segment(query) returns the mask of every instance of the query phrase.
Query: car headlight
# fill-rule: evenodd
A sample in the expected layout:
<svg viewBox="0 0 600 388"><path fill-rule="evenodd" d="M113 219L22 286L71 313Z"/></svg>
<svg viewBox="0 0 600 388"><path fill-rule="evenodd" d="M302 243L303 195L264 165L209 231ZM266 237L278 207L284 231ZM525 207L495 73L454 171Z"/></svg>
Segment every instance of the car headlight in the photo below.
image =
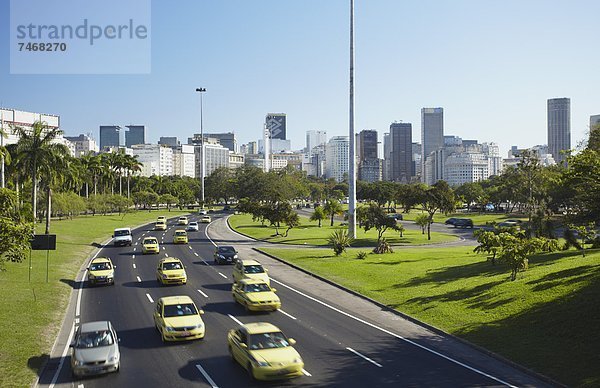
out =
<svg viewBox="0 0 600 388"><path fill-rule="evenodd" d="M238 256L236 253L233 257L233 259L237 259L238 257Z"/></svg>
<svg viewBox="0 0 600 388"><path fill-rule="evenodd" d="M88 279L93 279L96 277L94 275L90 273L88 276Z"/></svg>
<svg viewBox="0 0 600 388"><path fill-rule="evenodd" d="M303 362L301 358L299 356L297 359L296 357L293 361L293 363L301 363Z"/></svg>
<svg viewBox="0 0 600 388"><path fill-rule="evenodd" d="M113 355L115 356L110 357L108 361L110 362L114 362L118 361L119 357L118 355Z"/></svg>
<svg viewBox="0 0 600 388"><path fill-rule="evenodd" d="M77 366L81 366L85 363L84 362L77 359L74 359L74 365Z"/></svg>
<svg viewBox="0 0 600 388"><path fill-rule="evenodd" d="M175 330L175 329L169 326L165 326L165 330L168 332L174 332Z"/></svg>
<svg viewBox="0 0 600 388"><path fill-rule="evenodd" d="M222 255L218 255L219 258L224 259L226 258Z"/></svg>
<svg viewBox="0 0 600 388"><path fill-rule="evenodd" d="M257 366L262 367L270 366L270 364L268 362L264 361L256 361Z"/></svg>
<svg viewBox="0 0 600 388"><path fill-rule="evenodd" d="M166 274L162 274L162 278L164 279L168 278L168 275Z"/></svg>
<svg viewBox="0 0 600 388"><path fill-rule="evenodd" d="M203 328L203 324L201 323L197 325L196 324L195 329L201 329Z"/></svg>

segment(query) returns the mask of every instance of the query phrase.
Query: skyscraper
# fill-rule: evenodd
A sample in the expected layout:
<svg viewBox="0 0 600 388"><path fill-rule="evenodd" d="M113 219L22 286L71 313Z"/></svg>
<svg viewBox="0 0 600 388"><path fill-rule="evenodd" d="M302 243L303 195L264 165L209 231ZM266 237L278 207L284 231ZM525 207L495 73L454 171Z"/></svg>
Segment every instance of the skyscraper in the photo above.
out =
<svg viewBox="0 0 600 388"><path fill-rule="evenodd" d="M422 108L421 113L421 145L422 165L424 170L425 164L424 162L430 153L443 147L444 143L443 138L443 108ZM426 173L422 170L422 178Z"/></svg>
<svg viewBox="0 0 600 388"><path fill-rule="evenodd" d="M269 131L270 137L272 139L279 139L286 140L286 113L270 113L266 115L265 122L266 129Z"/></svg>
<svg viewBox="0 0 600 388"><path fill-rule="evenodd" d="M306 132L306 153L311 154L312 149L317 146L324 144L326 144L327 140L327 136L326 131L314 130L310 130Z"/></svg>
<svg viewBox="0 0 600 388"><path fill-rule="evenodd" d="M227 133L216 133L204 134L205 137L213 138L218 140L221 145L226 148L233 152L238 152L238 146L236 137L234 133L229 132Z"/></svg>
<svg viewBox="0 0 600 388"><path fill-rule="evenodd" d="M120 133L121 127L113 125L111 126L100 126L100 148L101 150L107 147L120 147Z"/></svg>
<svg viewBox="0 0 600 388"><path fill-rule="evenodd" d="M410 182L412 174L412 123L399 123L395 122L390 125L390 170L389 179L392 181L402 182L406 183Z"/></svg>
<svg viewBox="0 0 600 388"><path fill-rule="evenodd" d="M337 182L341 182L348 173L349 167L349 138L346 136L333 136L328 142L326 146L326 178L334 178Z"/></svg>
<svg viewBox="0 0 600 388"><path fill-rule="evenodd" d="M547 114L548 136L548 144L549 152L557 163L559 163L565 159L565 155L559 152L563 150L570 150L571 146L570 121L570 98L556 98L547 100Z"/></svg>
<svg viewBox="0 0 600 388"><path fill-rule="evenodd" d="M590 117L590 129L594 128L594 126L600 125L600 115L593 115L591 116Z"/></svg>
<svg viewBox="0 0 600 388"><path fill-rule="evenodd" d="M381 180L382 172L382 165L380 160L378 157L378 138L377 131L373 130L362 130L357 136L357 142L358 170L358 176L360 180L368 182L373 182Z"/></svg>
<svg viewBox="0 0 600 388"><path fill-rule="evenodd" d="M131 148L132 145L141 144L146 144L146 133L145 126L141 125L128 125L125 134L125 143L126 147Z"/></svg>

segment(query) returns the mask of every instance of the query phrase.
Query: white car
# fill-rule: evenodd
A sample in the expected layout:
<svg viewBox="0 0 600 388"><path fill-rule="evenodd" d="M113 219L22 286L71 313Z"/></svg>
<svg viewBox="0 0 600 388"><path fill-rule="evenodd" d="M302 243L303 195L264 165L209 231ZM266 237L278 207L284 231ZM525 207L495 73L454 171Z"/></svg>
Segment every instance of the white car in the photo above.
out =
<svg viewBox="0 0 600 388"><path fill-rule="evenodd" d="M190 221L187 227L187 231L197 231L199 230L199 226L197 222L193 221L191 223Z"/></svg>
<svg viewBox="0 0 600 388"><path fill-rule="evenodd" d="M212 222L212 220L210 216L206 215L204 216L202 216L200 220L201 223L208 223Z"/></svg>
<svg viewBox="0 0 600 388"><path fill-rule="evenodd" d="M199 215L207 215L208 213L206 209L200 209L198 212Z"/></svg>

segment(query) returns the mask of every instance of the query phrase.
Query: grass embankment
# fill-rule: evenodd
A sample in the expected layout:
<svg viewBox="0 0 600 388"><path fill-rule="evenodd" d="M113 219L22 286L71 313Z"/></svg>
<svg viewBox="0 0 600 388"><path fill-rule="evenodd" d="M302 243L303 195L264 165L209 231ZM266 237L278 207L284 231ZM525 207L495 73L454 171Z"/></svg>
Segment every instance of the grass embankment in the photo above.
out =
<svg viewBox="0 0 600 388"><path fill-rule="evenodd" d="M518 219L523 221L527 221L526 217L519 216L503 213L481 213L461 212L459 213L446 214L440 213L436 213L434 216L434 222L439 223L444 223L447 219L452 217L457 218L468 218L473 221L474 225L483 226L490 222L494 222L499 223L507 220L508 219ZM414 221L418 215L424 213L419 210L412 210L408 213L402 213L404 220ZM397 209L398 212L401 212L401 209Z"/></svg>
<svg viewBox="0 0 600 388"><path fill-rule="evenodd" d="M598 330L600 320L600 250L589 251L584 259L579 252L571 251L536 256L530 260L530 268L513 282L509 281L509 270L503 265L494 266L481 255L474 254L470 247L439 248L402 249L393 254L378 255L369 254L365 260L354 259L359 249L351 249L341 257L334 257L331 249L264 249L269 253L366 295L400 311L502 355L514 361L571 386L600 386L600 336Z"/></svg>
<svg viewBox="0 0 600 388"><path fill-rule="evenodd" d="M49 282L46 284L46 251L32 251L31 283L28 279L28 259L20 263L6 263L6 271L0 272L0 320L0 387L25 387L31 385L43 363L47 358L60 328L75 277L83 261L104 241L109 238L116 227L134 226L155 220L159 214L169 217L189 212L170 211L141 211L121 216L117 215L101 216L83 216L73 220L51 221L51 233L57 235L57 250L49 253ZM39 233L43 233L43 225L39 225Z"/></svg>
<svg viewBox="0 0 600 388"><path fill-rule="evenodd" d="M322 227L318 228L318 222L310 221L308 217L300 216L301 225L290 230L288 237L279 236L275 236L276 230L274 227L263 225L259 222L253 222L251 215L247 214L233 215L229 219L230 224L234 229L255 239L276 243L321 246L329 246L327 240L333 231L340 228L339 222L335 222L333 227L330 226L330 220L326 220L322 221ZM420 230L404 230L403 237L396 231L388 230L384 235L388 243L402 245L416 245L433 244L445 242L457 241L458 237L448 234L433 232L431 234L432 239L427 241L427 234L422 234ZM357 240L351 245L355 247L375 247L377 239L377 231L373 229L365 233L363 228L357 231ZM279 229L280 235L284 233L286 229L284 225Z"/></svg>

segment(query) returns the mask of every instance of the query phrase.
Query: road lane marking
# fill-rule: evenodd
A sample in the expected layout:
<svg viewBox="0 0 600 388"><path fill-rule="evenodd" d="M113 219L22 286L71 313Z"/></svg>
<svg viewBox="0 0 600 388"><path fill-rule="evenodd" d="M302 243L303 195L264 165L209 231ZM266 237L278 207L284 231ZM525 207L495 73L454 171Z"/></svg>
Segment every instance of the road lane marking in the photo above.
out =
<svg viewBox="0 0 600 388"><path fill-rule="evenodd" d="M79 384L78 387L79 388L84 388L84 385L83 384Z"/></svg>
<svg viewBox="0 0 600 388"><path fill-rule="evenodd" d="M209 298L207 294L202 291L198 289L197 291L202 295L207 298Z"/></svg>
<svg viewBox="0 0 600 388"><path fill-rule="evenodd" d="M136 276L137 281L140 282L141 282L141 278L138 276Z"/></svg>
<svg viewBox="0 0 600 388"><path fill-rule="evenodd" d="M135 259L135 254L133 254L132 257L132 259Z"/></svg>
<svg viewBox="0 0 600 388"><path fill-rule="evenodd" d="M366 356L349 347L346 347L346 349L360 357L373 364L380 368L383 366Z"/></svg>
<svg viewBox="0 0 600 388"><path fill-rule="evenodd" d="M136 268L136 264L134 262L132 265L134 269Z"/></svg>
<svg viewBox="0 0 600 388"><path fill-rule="evenodd" d="M75 329L75 324L73 324L71 328L67 342L62 354L61 357L60 361L52 380L50 386L49 384L49 388L54 388L63 365L65 359L68 352L69 351L71 342L72 342Z"/></svg>
<svg viewBox="0 0 600 388"><path fill-rule="evenodd" d="M133 252L136 252L136 249L138 248L133 248ZM137 244L136 243L136 245L137 245Z"/></svg>
<svg viewBox="0 0 600 388"><path fill-rule="evenodd" d="M165 256L168 257L169 257L168 253L165 253Z"/></svg>
<svg viewBox="0 0 600 388"><path fill-rule="evenodd" d="M194 249L190 246L187 247L191 250L192 250Z"/></svg>
<svg viewBox="0 0 600 388"><path fill-rule="evenodd" d="M282 313L290 318L294 320L298 319L297 318L286 312L280 309L278 311Z"/></svg>
<svg viewBox="0 0 600 388"><path fill-rule="evenodd" d="M166 250L166 247L163 246L163 248L162 246L163 250Z"/></svg>
<svg viewBox="0 0 600 388"><path fill-rule="evenodd" d="M304 369L302 369L302 373L306 376L310 377L313 375L311 374L307 371Z"/></svg>
<svg viewBox="0 0 600 388"><path fill-rule="evenodd" d="M154 303L154 301L151 296L147 293L146 294L146 295L148 299L150 302L150 303Z"/></svg>
<svg viewBox="0 0 600 388"><path fill-rule="evenodd" d="M204 377L211 386L211 388L218 388L218 386L216 384L208 374L202 367L201 365L197 364L196 367Z"/></svg>
<svg viewBox="0 0 600 388"><path fill-rule="evenodd" d="M198 257L199 256L198 253L194 252L194 255Z"/></svg>
<svg viewBox="0 0 600 388"><path fill-rule="evenodd" d="M298 290L272 278L270 279L280 285L305 297L330 309L366 325L387 334L399 339L438 356L481 375L489 378L502 384L512 388L517 388L516 386L509 383L487 373L452 358L441 353L402 336L357 317L317 299Z"/></svg>
<svg viewBox="0 0 600 388"><path fill-rule="evenodd" d="M216 247L218 245L209 237L208 232L208 230L211 224L209 223L205 229L204 228L204 233L207 238L213 245L214 246Z"/></svg>
<svg viewBox="0 0 600 388"><path fill-rule="evenodd" d="M228 314L229 317L241 326L243 326L243 323L236 318L230 314Z"/></svg>
<svg viewBox="0 0 600 388"><path fill-rule="evenodd" d="M139 244L136 242L135 245L136 246Z"/></svg>
<svg viewBox="0 0 600 388"><path fill-rule="evenodd" d="M79 318L75 318L75 323L76 325L79 324L80 320Z"/></svg>
<svg viewBox="0 0 600 388"><path fill-rule="evenodd" d="M220 272L218 272L219 275L226 279L227 279L227 276Z"/></svg>

